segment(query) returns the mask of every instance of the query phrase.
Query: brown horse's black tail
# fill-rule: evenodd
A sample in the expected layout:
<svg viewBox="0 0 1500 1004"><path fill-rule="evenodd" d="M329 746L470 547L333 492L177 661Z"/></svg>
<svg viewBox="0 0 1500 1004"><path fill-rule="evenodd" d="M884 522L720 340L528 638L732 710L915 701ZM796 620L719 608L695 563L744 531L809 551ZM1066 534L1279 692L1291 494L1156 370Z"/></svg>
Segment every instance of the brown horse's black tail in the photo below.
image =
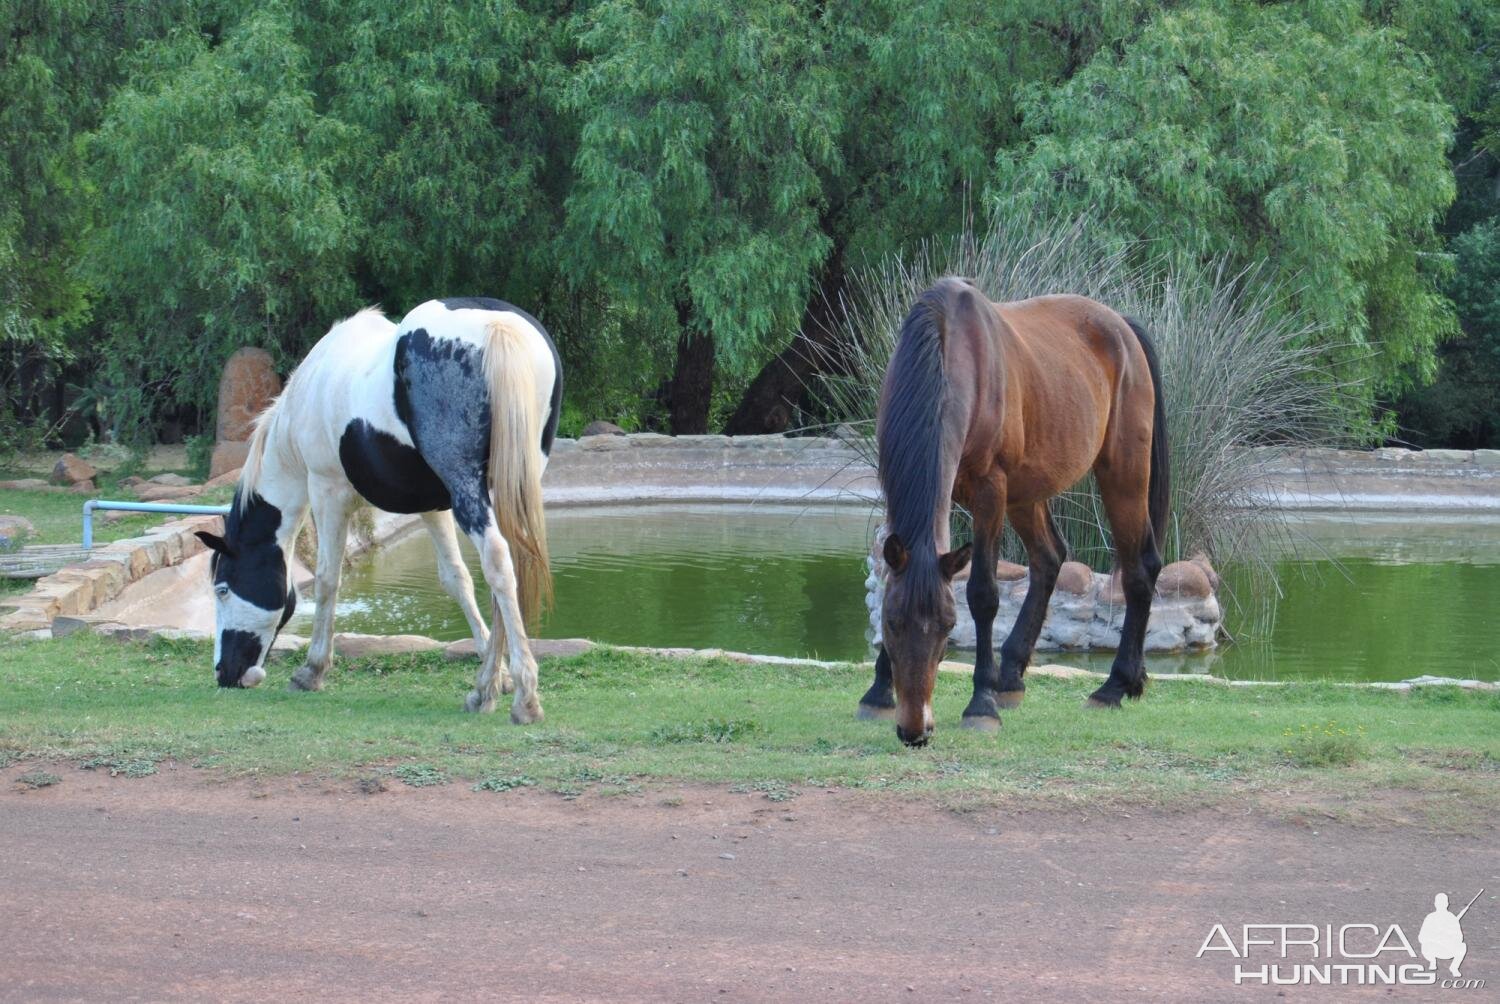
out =
<svg viewBox="0 0 1500 1004"><path fill-rule="evenodd" d="M1155 396L1148 502L1149 519L1158 552L1164 552L1170 490L1169 457L1165 398L1159 362L1153 343L1139 322L1126 316L1126 321L1138 339L1146 356Z"/></svg>

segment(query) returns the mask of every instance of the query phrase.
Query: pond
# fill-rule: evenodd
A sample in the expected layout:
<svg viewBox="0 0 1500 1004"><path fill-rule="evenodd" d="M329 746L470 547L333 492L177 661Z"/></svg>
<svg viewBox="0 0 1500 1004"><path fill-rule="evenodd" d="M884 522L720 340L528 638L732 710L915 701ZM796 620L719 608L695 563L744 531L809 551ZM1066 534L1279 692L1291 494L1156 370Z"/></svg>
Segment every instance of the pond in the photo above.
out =
<svg viewBox="0 0 1500 1004"><path fill-rule="evenodd" d="M586 637L613 644L711 648L830 659L866 659L863 559L874 531L874 518L860 507L718 506L602 507L549 514L557 603L538 634L543 637ZM1239 679L1397 680L1425 674L1500 680L1500 521L1492 517L1405 517L1295 520L1291 545L1275 562L1281 594L1270 625L1212 653L1147 658L1153 672L1208 672ZM378 551L345 574L337 627L347 631L424 634L447 641L468 636L466 623L437 583L432 549L420 531ZM1038 653L1037 661L1108 668L1110 653ZM1247 582L1228 576L1241 601L1260 602ZM306 633L309 617L304 609L290 630ZM477 562L470 554L475 581L483 588ZM1230 612L1230 627L1247 622Z"/></svg>

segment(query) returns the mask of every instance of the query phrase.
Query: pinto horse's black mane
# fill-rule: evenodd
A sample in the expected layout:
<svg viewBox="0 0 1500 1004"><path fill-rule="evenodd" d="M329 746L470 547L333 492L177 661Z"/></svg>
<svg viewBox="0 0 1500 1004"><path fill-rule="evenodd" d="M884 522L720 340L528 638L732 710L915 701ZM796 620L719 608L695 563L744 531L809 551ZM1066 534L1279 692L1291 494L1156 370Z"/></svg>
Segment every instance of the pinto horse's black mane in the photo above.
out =
<svg viewBox="0 0 1500 1004"><path fill-rule="evenodd" d="M920 603L934 602L942 582L936 552L935 527L944 488L941 484L944 407L948 387L944 371L944 319L950 294L947 281L923 292L905 319L887 373L877 426L879 478L886 501L888 527L911 554L905 575L913 577L908 595Z"/></svg>

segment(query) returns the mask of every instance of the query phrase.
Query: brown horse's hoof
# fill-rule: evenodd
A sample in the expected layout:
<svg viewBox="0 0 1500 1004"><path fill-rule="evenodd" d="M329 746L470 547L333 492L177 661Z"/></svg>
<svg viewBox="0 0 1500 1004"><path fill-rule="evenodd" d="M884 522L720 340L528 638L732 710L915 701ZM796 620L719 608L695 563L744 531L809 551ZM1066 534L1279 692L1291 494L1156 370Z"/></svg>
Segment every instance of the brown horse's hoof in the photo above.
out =
<svg viewBox="0 0 1500 1004"><path fill-rule="evenodd" d="M861 721L892 720L896 718L896 709L892 707L878 707L861 703L857 707L855 718Z"/></svg>
<svg viewBox="0 0 1500 1004"><path fill-rule="evenodd" d="M1001 709L1016 709L1021 705L1025 695L1025 690L1016 690L1018 691L998 692L995 696L996 705Z"/></svg>
<svg viewBox="0 0 1500 1004"><path fill-rule="evenodd" d="M1098 699L1097 697L1091 696L1085 701L1084 707L1088 709L1117 710L1121 710L1121 703L1117 700L1112 702Z"/></svg>
<svg viewBox="0 0 1500 1004"><path fill-rule="evenodd" d="M984 715L974 715L972 716L964 716L961 720L959 727L985 733L997 733L1001 727L1000 718Z"/></svg>

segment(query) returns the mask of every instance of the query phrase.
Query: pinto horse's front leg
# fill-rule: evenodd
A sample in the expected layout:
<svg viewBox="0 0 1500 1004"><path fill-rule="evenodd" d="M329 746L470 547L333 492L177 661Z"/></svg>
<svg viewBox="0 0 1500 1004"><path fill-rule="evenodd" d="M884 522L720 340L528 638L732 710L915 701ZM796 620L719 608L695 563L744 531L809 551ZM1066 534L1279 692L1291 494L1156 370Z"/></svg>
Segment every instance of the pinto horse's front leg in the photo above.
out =
<svg viewBox="0 0 1500 1004"><path fill-rule="evenodd" d="M311 484L312 518L319 542L315 576L315 608L313 629L306 662L291 676L287 689L295 691L316 691L322 689L325 674L331 664L333 653L332 641L336 604L344 556L348 524L353 505L353 497L344 486L327 483Z"/></svg>

